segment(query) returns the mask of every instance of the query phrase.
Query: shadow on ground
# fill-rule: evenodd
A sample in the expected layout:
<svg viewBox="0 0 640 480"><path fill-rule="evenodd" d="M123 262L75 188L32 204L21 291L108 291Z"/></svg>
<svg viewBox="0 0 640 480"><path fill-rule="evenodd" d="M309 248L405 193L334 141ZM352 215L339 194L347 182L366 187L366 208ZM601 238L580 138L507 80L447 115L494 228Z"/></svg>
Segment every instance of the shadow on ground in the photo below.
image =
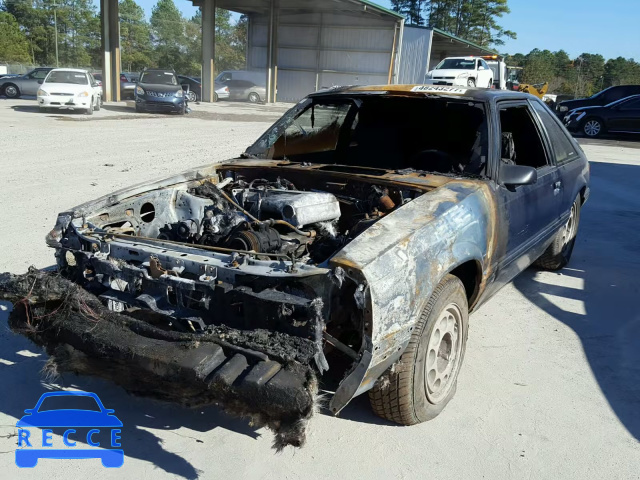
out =
<svg viewBox="0 0 640 480"><path fill-rule="evenodd" d="M545 283L537 279L536 272L530 269L515 279L514 285L529 300L554 318L572 328L580 338L587 360L603 394L620 421L635 438L640 440L640 293L640 180L640 166L591 163L591 196L581 213L578 237L571 262L561 273L581 280L582 289L571 288ZM557 304L569 304L566 299L581 302L586 314L570 312L561 308Z"/></svg>
<svg viewBox="0 0 640 480"><path fill-rule="evenodd" d="M122 389L108 382L93 378L66 373L51 384L44 380L41 371L48 357L41 349L22 336L14 334L8 329L7 318L12 304L0 301L0 374L4 386L11 389L11 394L0 394L0 411L17 419L22 418L25 409L33 407L43 392L69 387L97 393L106 408L115 409L115 414L122 422L122 447L127 457L146 461L174 476L189 479L197 479L201 472L179 454L165 449L161 438L154 434L154 429L185 438L188 445L192 443L194 449L204 441L200 439L198 433L220 428L236 432L256 439L261 435L244 420L231 417L214 407L191 410L174 405L129 395ZM86 440L82 436L74 437L79 446ZM179 431L183 427L197 433ZM15 437L5 441L15 443ZM3 425L6 429L11 425Z"/></svg>

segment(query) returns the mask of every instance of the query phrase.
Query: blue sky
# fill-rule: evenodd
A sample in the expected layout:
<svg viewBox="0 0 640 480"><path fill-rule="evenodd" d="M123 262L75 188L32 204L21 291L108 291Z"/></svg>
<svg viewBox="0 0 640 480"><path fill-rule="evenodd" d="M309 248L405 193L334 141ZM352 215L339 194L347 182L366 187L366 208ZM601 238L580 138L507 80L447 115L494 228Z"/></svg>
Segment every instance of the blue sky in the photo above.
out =
<svg viewBox="0 0 640 480"><path fill-rule="evenodd" d="M509 0L511 13L503 17L499 23L506 29L515 31L518 36L517 40L510 40L497 50L504 53L527 53L534 48L547 49L553 51L564 49L570 56L575 57L584 52L601 54L608 58L622 56L640 61L640 0ZM186 17L191 17L196 11L189 0L174 0ZM149 15L156 0L137 0ZM376 0L381 5L390 8L390 2L386 0Z"/></svg>

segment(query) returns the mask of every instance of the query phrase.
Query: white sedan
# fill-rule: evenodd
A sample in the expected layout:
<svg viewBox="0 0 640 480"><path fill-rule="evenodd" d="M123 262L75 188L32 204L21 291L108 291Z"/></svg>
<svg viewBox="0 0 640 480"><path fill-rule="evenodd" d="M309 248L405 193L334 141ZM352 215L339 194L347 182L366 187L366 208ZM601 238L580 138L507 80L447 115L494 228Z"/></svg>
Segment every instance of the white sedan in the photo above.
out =
<svg viewBox="0 0 640 480"><path fill-rule="evenodd" d="M60 68L51 70L42 83L37 93L37 101L41 111L47 111L51 109L61 109L84 110L86 114L91 115L94 110L100 110L102 103L102 88L89 72L85 70Z"/></svg>
<svg viewBox="0 0 640 480"><path fill-rule="evenodd" d="M493 72L485 60L477 57L448 57L443 60L431 71L426 74L425 84L440 85L488 88L492 88L493 82Z"/></svg>

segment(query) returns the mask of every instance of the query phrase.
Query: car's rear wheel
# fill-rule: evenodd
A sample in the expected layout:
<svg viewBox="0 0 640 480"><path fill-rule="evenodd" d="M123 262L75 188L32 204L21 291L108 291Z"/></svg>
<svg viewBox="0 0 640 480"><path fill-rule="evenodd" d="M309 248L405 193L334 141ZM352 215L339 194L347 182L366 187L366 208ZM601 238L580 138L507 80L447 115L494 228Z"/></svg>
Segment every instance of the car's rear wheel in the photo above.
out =
<svg viewBox="0 0 640 480"><path fill-rule="evenodd" d="M571 258L578 230L580 215L581 201L581 197L579 194L572 205L569 218L563 227L556 235L553 242L542 255L536 261L534 265L540 268L553 271L558 270L566 266L569 262Z"/></svg>
<svg viewBox="0 0 640 480"><path fill-rule="evenodd" d="M9 84L4 86L4 95L8 98L12 99L19 98L20 96L20 92L17 86L13 84Z"/></svg>
<svg viewBox="0 0 640 480"><path fill-rule="evenodd" d="M248 97L249 102L254 103L258 103L262 100L261 99L258 93L254 92L251 92Z"/></svg>
<svg viewBox="0 0 640 480"><path fill-rule="evenodd" d="M603 132L604 128L601 120L596 118L587 118L584 122L582 127L583 133L589 137L594 138L598 136Z"/></svg>
<svg viewBox="0 0 640 480"><path fill-rule="evenodd" d="M190 102L196 102L197 100L197 96L195 92L191 91L189 91L189 92L187 95L187 100Z"/></svg>
<svg viewBox="0 0 640 480"><path fill-rule="evenodd" d="M472 87L472 88L476 86L476 84L475 79L471 78L470 77L467 81L467 86Z"/></svg>
<svg viewBox="0 0 640 480"><path fill-rule="evenodd" d="M213 101L216 102L219 100L218 94L214 92L213 97Z"/></svg>
<svg viewBox="0 0 640 480"><path fill-rule="evenodd" d="M435 289L413 330L408 346L398 362L384 374L369 393L372 409L377 415L394 422L405 425L412 425L433 419L440 413L455 394L458 374L464 357L468 332L468 307L466 293L462 282L454 275L447 275Z"/></svg>

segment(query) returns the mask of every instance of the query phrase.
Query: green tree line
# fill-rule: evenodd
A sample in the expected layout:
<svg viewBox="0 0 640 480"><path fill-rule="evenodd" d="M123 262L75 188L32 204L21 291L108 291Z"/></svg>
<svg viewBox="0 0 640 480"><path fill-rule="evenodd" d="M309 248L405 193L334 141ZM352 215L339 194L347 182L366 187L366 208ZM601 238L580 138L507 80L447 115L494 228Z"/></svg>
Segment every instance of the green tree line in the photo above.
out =
<svg viewBox="0 0 640 480"><path fill-rule="evenodd" d="M506 56L505 60L509 66L518 66L523 67L521 82L532 84L549 82L549 93L567 94L574 95L578 97L589 96L605 88L612 86L627 84L640 84L640 64L633 59L626 59L622 57L606 60L601 54L583 53L576 58L572 58L563 50L555 51L534 49L526 55L520 53Z"/></svg>
<svg viewBox="0 0 640 480"><path fill-rule="evenodd" d="M424 26L425 25L438 28L465 39L483 46L494 46L504 44L504 38L516 38L516 33L502 28L498 23L499 19L505 14L509 13L508 0L391 0L392 9L406 16L408 25Z"/></svg>
<svg viewBox="0 0 640 480"><path fill-rule="evenodd" d="M58 61L60 66L101 68L101 53L100 24L99 12L91 0L0 0L0 63L21 63L52 66L56 64L56 19L57 33ZM159 0L153 8L150 19L146 18L144 11L134 0L119 0L121 54L122 70L127 71L138 71L145 67L156 67L173 68L180 73L190 75L199 75L201 60L201 15L199 11L191 18L185 18L172 0ZM238 22L233 23L230 11L218 9L216 13L216 66L218 70L240 69L245 67L247 20L242 16Z"/></svg>

